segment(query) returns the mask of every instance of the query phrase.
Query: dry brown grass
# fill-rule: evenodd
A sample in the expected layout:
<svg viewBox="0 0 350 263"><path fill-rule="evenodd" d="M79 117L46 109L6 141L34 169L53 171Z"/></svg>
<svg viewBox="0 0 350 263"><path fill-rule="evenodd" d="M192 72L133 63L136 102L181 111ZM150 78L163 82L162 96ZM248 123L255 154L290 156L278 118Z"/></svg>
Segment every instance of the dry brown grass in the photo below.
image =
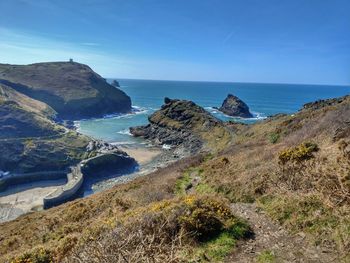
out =
<svg viewBox="0 0 350 263"><path fill-rule="evenodd" d="M345 257L349 250L350 233L348 228L350 220L350 145L347 135L350 128L350 99L346 98L341 104L327 106L316 110L305 109L294 116L278 116L241 131L236 137L236 142L233 146L229 147L217 157L201 165L203 180L218 192L223 194L233 201L253 202L258 201L263 209L267 210L270 216L294 231L305 231L309 233L312 240L338 252L339 257ZM300 158L296 161L288 158L282 163L279 158L281 152L303 151L308 147L297 147L308 141L316 142L320 151L311 151L307 154L308 158ZM270 142L269 137L271 133L280 135L277 142ZM310 201L310 195L315 197L318 201Z"/></svg>
<svg viewBox="0 0 350 263"><path fill-rule="evenodd" d="M108 224L112 218L116 218L126 211L142 206L147 205L152 202L174 197L174 188L177 178L182 175L182 171L186 169L190 166L198 166L203 157L196 157L180 161L145 177L138 178L128 184L116 186L109 190L83 199L79 199L44 211L27 214L12 221L0 224L0 262L6 262L6 260L14 257L38 247L43 247L50 250L60 259L70 252L83 237L91 235L96 235L113 227Z"/></svg>
<svg viewBox="0 0 350 263"><path fill-rule="evenodd" d="M117 262L187 262L191 260L191 256L187 252L188 248L194 249L207 241L217 237L224 232L234 241L245 236L249 229L246 225L232 215L229 205L224 199L211 195L191 195L153 203L148 206L125 213L121 218L117 219L117 225L112 232L99 236L98 239L90 239L77 249L73 253L66 262L104 262L108 263Z"/></svg>

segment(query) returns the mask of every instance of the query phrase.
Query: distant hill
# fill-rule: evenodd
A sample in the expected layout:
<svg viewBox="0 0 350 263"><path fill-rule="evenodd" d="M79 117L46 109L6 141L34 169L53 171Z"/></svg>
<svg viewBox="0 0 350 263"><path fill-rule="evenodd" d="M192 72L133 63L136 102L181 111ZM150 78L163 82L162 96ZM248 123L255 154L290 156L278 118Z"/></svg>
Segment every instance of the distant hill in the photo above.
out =
<svg viewBox="0 0 350 263"><path fill-rule="evenodd" d="M76 119L102 116L106 114L119 112L123 113L131 111L131 99L124 92L106 82L106 80L96 73L88 66L74 62L49 62L47 63L39 63L27 65L20 65L0 64L0 82L33 99L38 100L47 104L57 112L59 118L66 119Z"/></svg>

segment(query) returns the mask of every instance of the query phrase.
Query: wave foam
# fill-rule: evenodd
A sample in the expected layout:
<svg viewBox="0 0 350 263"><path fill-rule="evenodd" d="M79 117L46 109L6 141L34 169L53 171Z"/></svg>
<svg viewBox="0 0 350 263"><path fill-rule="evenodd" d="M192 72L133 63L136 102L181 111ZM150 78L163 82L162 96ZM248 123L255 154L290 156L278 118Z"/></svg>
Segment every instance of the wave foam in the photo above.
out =
<svg viewBox="0 0 350 263"><path fill-rule="evenodd" d="M262 120L267 118L263 113L257 112L253 112L252 110L253 117L251 118L236 117L230 116L220 111L213 107L204 107L207 111L213 114L219 115L232 119L248 121L251 120Z"/></svg>
<svg viewBox="0 0 350 263"><path fill-rule="evenodd" d="M128 145L137 144L135 142L129 141L123 141L119 142L112 142L109 144L117 146L120 145Z"/></svg>
<svg viewBox="0 0 350 263"><path fill-rule="evenodd" d="M132 135L129 130L130 129L126 129L116 132L119 134L125 135L132 136Z"/></svg>

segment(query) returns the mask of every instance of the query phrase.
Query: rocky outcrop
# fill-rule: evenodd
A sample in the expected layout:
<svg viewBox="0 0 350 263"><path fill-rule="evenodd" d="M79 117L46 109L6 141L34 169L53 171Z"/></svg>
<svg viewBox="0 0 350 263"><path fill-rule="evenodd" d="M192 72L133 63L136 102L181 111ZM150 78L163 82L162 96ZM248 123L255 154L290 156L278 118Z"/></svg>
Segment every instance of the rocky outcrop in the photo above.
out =
<svg viewBox="0 0 350 263"><path fill-rule="evenodd" d="M61 119L77 119L95 117L99 117L104 115L118 112L123 113L131 111L131 102L130 97L116 87L111 85L88 66L74 62L53 62L51 63L41 63L26 65L18 65L0 64L0 82L31 98L45 103L55 110Z"/></svg>
<svg viewBox="0 0 350 263"><path fill-rule="evenodd" d="M348 96L344 96L342 97L329 99L323 100L317 100L317 101L304 104L302 109L300 110L316 110L329 106L334 106L341 103L350 97L349 94Z"/></svg>
<svg viewBox="0 0 350 263"><path fill-rule="evenodd" d="M223 143L228 143L231 137L230 133L222 122L211 115L201 107L191 101L181 100L174 100L167 98L164 99L165 104L157 111L149 117L149 124L145 126L131 127L130 132L136 137L141 137L150 140L154 143L160 145L167 145L176 148L178 152L190 154L199 152L204 149L213 150L217 150L221 148Z"/></svg>
<svg viewBox="0 0 350 263"><path fill-rule="evenodd" d="M246 103L245 104L242 100L235 96L231 94L229 94L226 98L222 104L222 105L218 110L228 115L233 117L252 118L253 116L251 112L250 113L249 108Z"/></svg>
<svg viewBox="0 0 350 263"><path fill-rule="evenodd" d="M119 88L120 86L119 82L117 80L113 80L111 84L113 86Z"/></svg>

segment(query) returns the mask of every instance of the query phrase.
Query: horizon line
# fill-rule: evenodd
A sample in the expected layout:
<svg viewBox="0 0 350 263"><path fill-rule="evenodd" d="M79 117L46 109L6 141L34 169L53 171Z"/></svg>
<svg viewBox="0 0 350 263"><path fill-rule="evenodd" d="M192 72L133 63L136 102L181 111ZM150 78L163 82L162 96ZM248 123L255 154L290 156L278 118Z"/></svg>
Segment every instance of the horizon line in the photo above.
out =
<svg viewBox="0 0 350 263"><path fill-rule="evenodd" d="M103 78L107 79L124 80L134 80L155 81L160 81L181 82L198 82L219 83L240 84L256 84L277 85L298 85L319 86L330 86L349 87L350 89L350 84L325 84L305 83L299 83L269 82L257 82L251 81L253 82L247 81L248 82L240 81L228 81L208 80L186 80L166 79L161 79L141 78L123 78L109 77L105 77Z"/></svg>

